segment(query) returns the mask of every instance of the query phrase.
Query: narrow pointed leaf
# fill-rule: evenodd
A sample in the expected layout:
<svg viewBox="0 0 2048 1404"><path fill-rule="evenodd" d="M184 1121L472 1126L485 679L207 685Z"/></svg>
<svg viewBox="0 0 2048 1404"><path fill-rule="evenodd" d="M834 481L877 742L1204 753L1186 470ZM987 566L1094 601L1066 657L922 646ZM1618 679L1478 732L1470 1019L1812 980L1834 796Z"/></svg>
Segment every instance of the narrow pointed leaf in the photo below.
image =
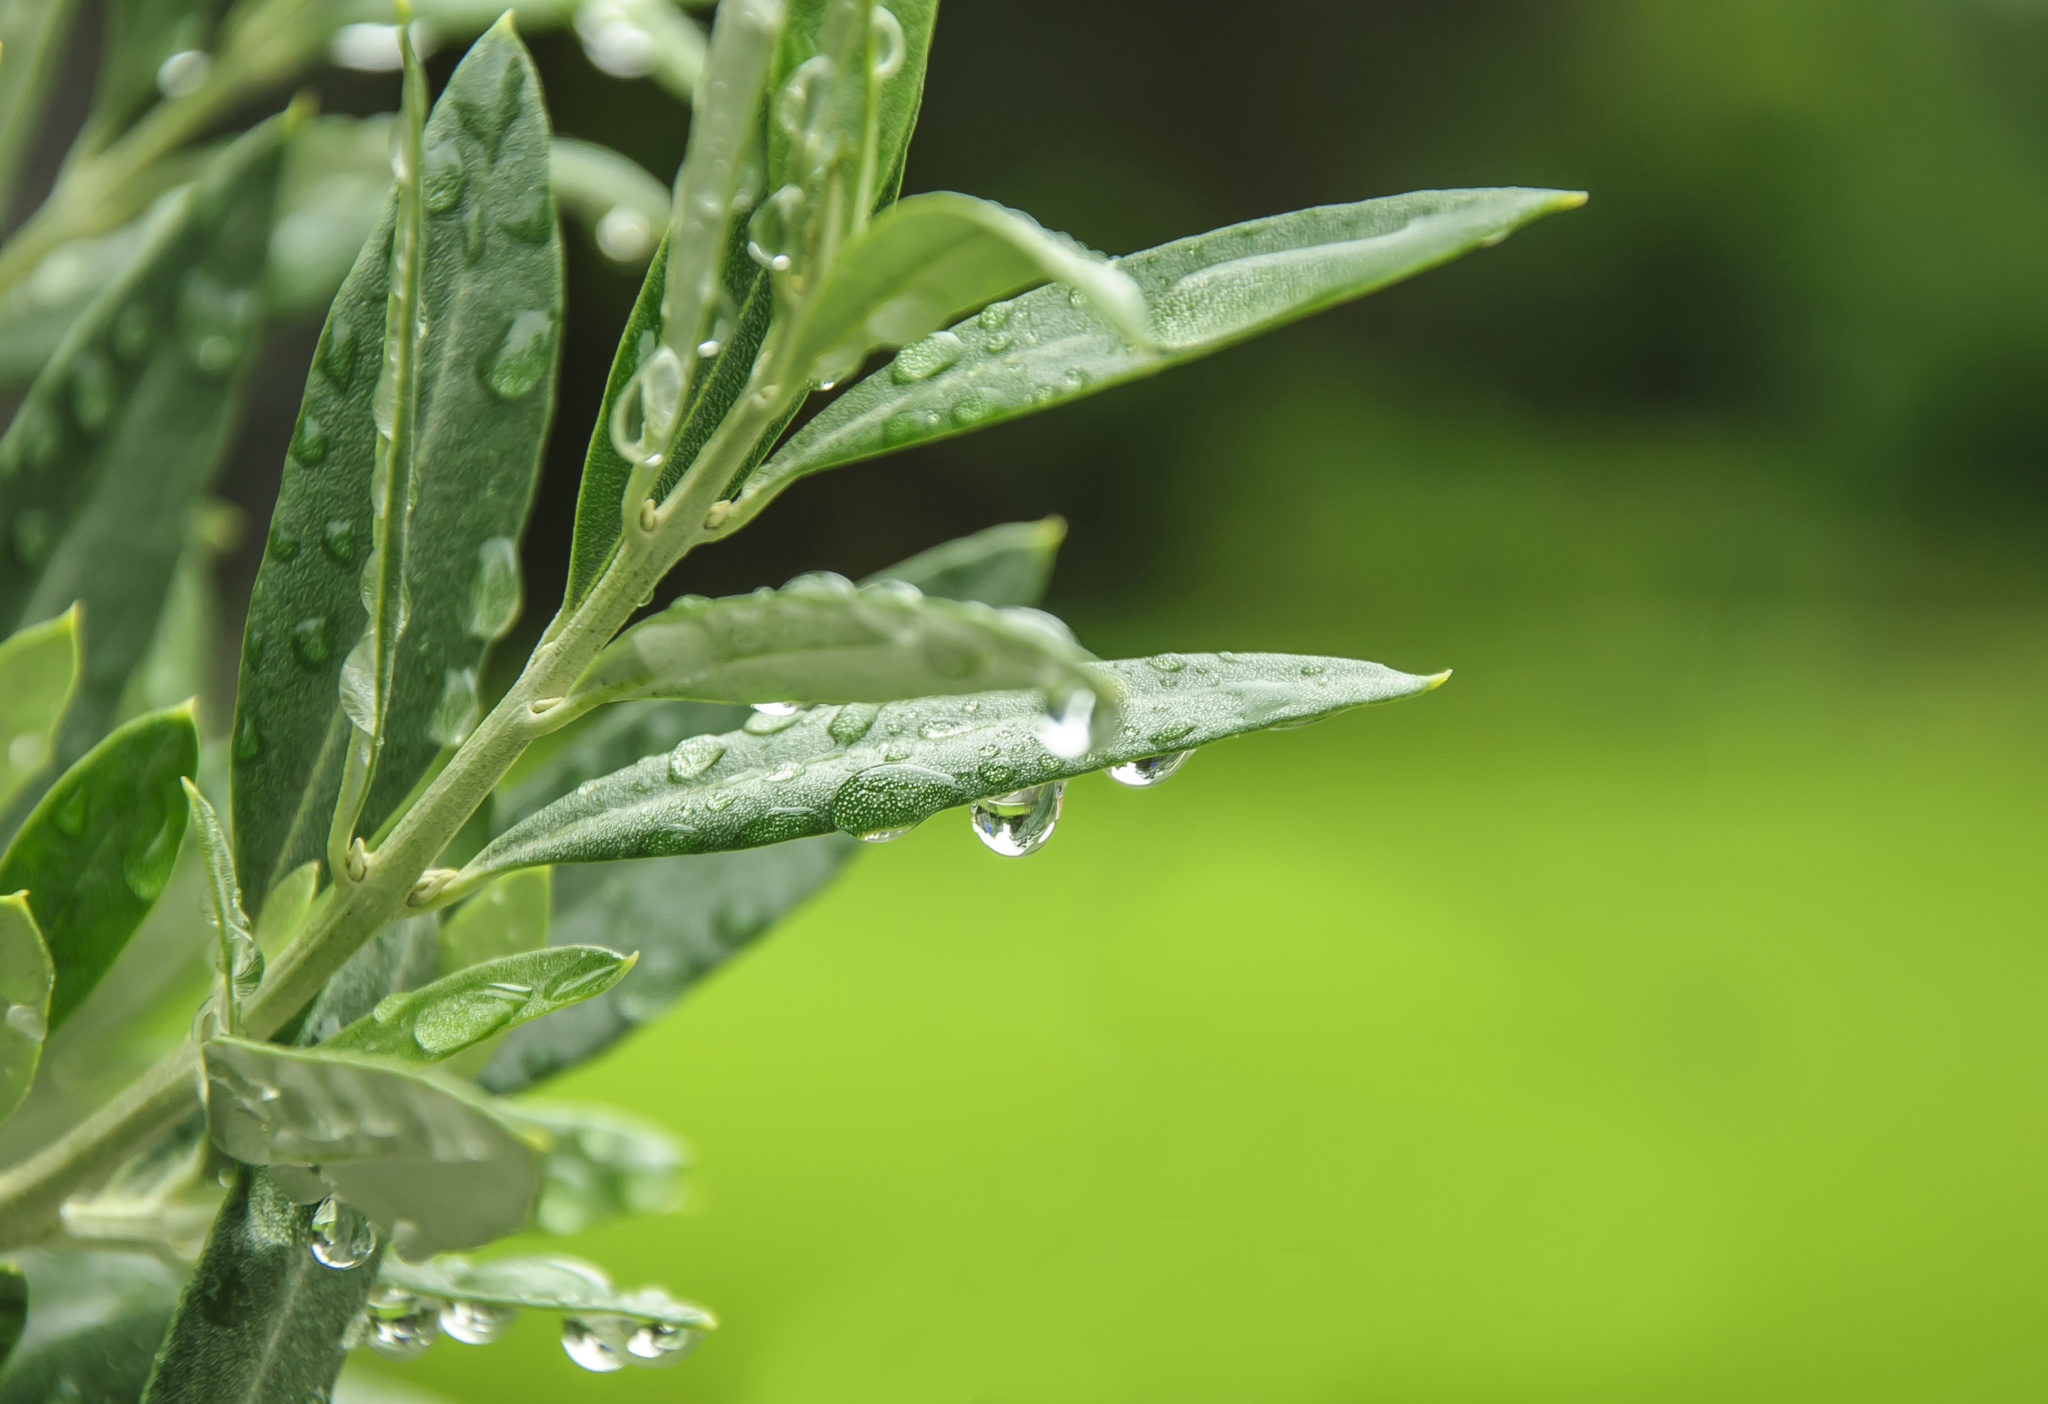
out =
<svg viewBox="0 0 2048 1404"><path fill-rule="evenodd" d="M266 957L273 957L286 948L302 927L311 910L319 887L324 865L310 860L282 878L273 889L254 928L257 945Z"/></svg>
<svg viewBox="0 0 2048 1404"><path fill-rule="evenodd" d="M774 926L833 879L860 845L836 834L767 848L649 862L578 864L554 872L555 908L550 940L600 944L627 930L641 949L640 963L616 990L513 1032L480 1075L480 1084L498 1093L517 1091L592 1056L667 1008L692 986ZM659 702L621 704L586 719L563 747L499 794L492 823L499 833L576 787L693 738L737 728L747 715L739 708ZM1042 596L1065 526L1055 519L997 526L925 551L874 576L904 581L933 596L1007 607L1034 605Z"/></svg>
<svg viewBox="0 0 2048 1404"><path fill-rule="evenodd" d="M1415 695L1440 682L1353 660L1250 653L1246 655L1175 655L1110 663L1126 691L1126 724L1114 740L1070 761L1051 752L1038 738L1043 702L1034 692L1008 692L812 710L769 736L737 731L643 760L564 797L491 842L465 870L477 876L538 863L572 863L715 852L773 844L836 831L857 834L902 829L943 810L1118 764L1192 748L1276 725L1313 721L1353 707ZM705 754L719 752L708 764L678 769L675 758L692 749Z"/></svg>
<svg viewBox="0 0 2048 1404"><path fill-rule="evenodd" d="M179 1293L183 1275L154 1254L46 1248L19 1253L14 1260L29 1286L29 1310L23 1331L0 1373L0 1404L49 1404L69 1398L80 1400L135 1400L140 1395Z"/></svg>
<svg viewBox="0 0 2048 1404"><path fill-rule="evenodd" d="M302 1047L323 1043L357 1021L370 1015L381 1001L391 995L424 987L440 975L435 915L430 914L394 922L363 945L325 985L291 1032L291 1041Z"/></svg>
<svg viewBox="0 0 2048 1404"><path fill-rule="evenodd" d="M401 1255L410 1258L478 1247L525 1227L539 1189L540 1151L469 1088L383 1060L356 1055L297 1050L217 1038L203 1046L210 1131L217 1147L244 1163L289 1167L295 1172L284 1186L298 1197L335 1193L373 1222Z"/></svg>
<svg viewBox="0 0 2048 1404"><path fill-rule="evenodd" d="M284 145L298 118L289 114L262 124L226 148L160 216L138 257L91 302L34 383L0 445L0 627L9 630L81 604L82 675L45 779L104 736L131 674L152 643L170 580L187 540L184 527L228 442L238 417L239 383L258 346L260 290Z"/></svg>
<svg viewBox="0 0 2048 1404"><path fill-rule="evenodd" d="M576 1259L561 1257L518 1257L479 1263L448 1255L425 1262L406 1262L387 1257L379 1270L382 1284L418 1295L500 1307L558 1312L580 1316L611 1315L631 1316L698 1332L716 1326L711 1314L652 1287L624 1290L614 1287L602 1270Z"/></svg>
<svg viewBox="0 0 2048 1404"><path fill-rule="evenodd" d="M451 76L426 125L421 173L424 207L419 307L429 328L419 347L413 454L419 467L410 533L435 549L409 552L403 584L411 604L393 661L381 754L357 830L372 831L410 790L439 750L475 720L475 675L488 643L511 627L518 606L516 542L527 516L553 401L561 300L560 245L548 181L548 131L537 79L518 36L503 22L480 39ZM236 866L253 907L282 873L323 853L342 774L350 723L336 699L344 660L368 620L358 585L373 538L371 498L378 442L376 403L396 216L390 208L343 287L321 337L272 521L245 634L233 745Z"/></svg>
<svg viewBox="0 0 2048 1404"><path fill-rule="evenodd" d="M750 480L746 497L770 495L800 476L1058 404L1199 356L1340 302L1363 295L1492 243L1538 217L1581 204L1583 196L1570 192L1509 188L1418 193L1294 212L1213 231L1116 260L1114 265L1136 282L1148 306L1152 352L1131 347L1088 309L1073 307L1062 287L1039 288L951 327L950 364L933 372L917 347L851 388L789 440Z"/></svg>
<svg viewBox="0 0 2048 1404"><path fill-rule="evenodd" d="M538 950L547 945L552 898L552 872L547 868L524 870L492 883L445 918L439 933L441 968L457 973L484 962Z"/></svg>
<svg viewBox="0 0 2048 1404"><path fill-rule="evenodd" d="M254 994L262 979L264 962L243 903L228 840L214 810L195 784L189 779L182 781L207 877L207 911L216 933L215 965L221 977L214 1004L220 1030L231 1034L240 1031L240 1005Z"/></svg>
<svg viewBox="0 0 2048 1404"><path fill-rule="evenodd" d="M11 798L39 771L50 754L64 714L76 688L80 662L77 608L73 608L54 618L20 630L0 643L0 813L4 813Z"/></svg>
<svg viewBox="0 0 2048 1404"><path fill-rule="evenodd" d="M609 428L616 405L659 340L661 297L666 284L667 239L657 249L618 345L597 424L589 445L579 491L566 597L568 605L579 601L603 569L617 541L621 523L620 504L632 467L612 444ZM746 255L746 219L735 219L725 256L725 294L738 315L709 366L694 378L667 462L652 489L655 496L665 495L696 457L718 423L737 400L768 330L774 301L769 272ZM903 63L876 87L875 108L878 136L878 208L892 204L901 185L905 156L920 105L938 0L894 0L889 6L903 32ZM771 87L780 85L798 63L811 55L828 0L797 0L790 9ZM758 447L747 468L767 452L784 427L778 424Z"/></svg>
<svg viewBox="0 0 2048 1404"><path fill-rule="evenodd" d="M928 597L900 580L856 588L842 577L822 574L802 577L783 588L716 600L688 596L625 632L601 653L572 692L571 705L653 698L733 702L879 702L901 697L1035 687L1054 697L1094 691L1113 704L1107 681L1061 623L1034 610L1013 609Z"/></svg>
<svg viewBox="0 0 2048 1404"><path fill-rule="evenodd" d="M311 1210L292 1202L267 1171L243 1166L218 1216L201 1257L185 1286L142 1397L142 1404L243 1404L326 1399L345 1358L343 1338L377 1279L376 1256L353 1268L332 1268L314 1256Z"/></svg>
<svg viewBox="0 0 2048 1404"><path fill-rule="evenodd" d="M187 805L180 781L196 774L199 746L192 710L185 706L143 716L116 730L59 778L33 810L0 859L0 892L28 891L28 901L56 969L48 1025L54 1033L85 998L121 952L168 882L187 824Z"/></svg>
<svg viewBox="0 0 2048 1404"><path fill-rule="evenodd" d="M543 1130L552 1142L543 1162L543 1184L535 1215L535 1227L553 1235L574 1235L609 1219L627 1215L669 1213L680 1203L680 1179L687 1162L682 1148L663 1127L605 1106L521 1102L513 1116Z"/></svg>
<svg viewBox="0 0 2048 1404"><path fill-rule="evenodd" d="M509 1029L609 990L631 969L635 958L595 946L559 946L502 957L469 967L416 991L388 996L368 1015L321 1044L321 1051L363 1053L419 1066L437 1062Z"/></svg>
<svg viewBox="0 0 2048 1404"><path fill-rule="evenodd" d="M190 0L112 0L106 7L99 73L85 139L90 149L96 149L122 132L168 88L178 92L204 81L216 18L223 7L214 0L196 5ZM182 61L170 62L174 55L186 55Z"/></svg>
<svg viewBox="0 0 2048 1404"><path fill-rule="evenodd" d="M1149 337L1147 302L1136 281L1105 258L1015 212L988 201L949 192L912 196L886 209L843 248L806 308L792 355L797 366L815 369L813 379L834 379L858 366L872 348L910 343L983 304L1035 283L1057 282L1072 311L1075 297L1122 342L1134 365L1143 366ZM965 345L947 331L898 358L893 378L910 381L946 370Z"/></svg>
<svg viewBox="0 0 2048 1404"><path fill-rule="evenodd" d="M12 0L0 5L0 217L6 216L22 159L32 147L48 83L58 70L61 50L77 10L75 0Z"/></svg>
<svg viewBox="0 0 2048 1404"><path fill-rule="evenodd" d="M39 1063L48 1023L50 997L55 973L48 951L23 892L0 897L0 1121L10 1115L27 1095Z"/></svg>

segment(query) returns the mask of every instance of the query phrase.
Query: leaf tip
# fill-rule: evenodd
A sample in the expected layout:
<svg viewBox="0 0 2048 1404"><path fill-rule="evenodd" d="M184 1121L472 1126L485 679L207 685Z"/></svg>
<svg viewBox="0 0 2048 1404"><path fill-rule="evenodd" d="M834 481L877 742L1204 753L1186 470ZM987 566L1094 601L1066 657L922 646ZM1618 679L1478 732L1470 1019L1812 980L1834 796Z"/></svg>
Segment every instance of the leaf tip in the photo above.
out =
<svg viewBox="0 0 2048 1404"><path fill-rule="evenodd" d="M1451 677L1454 670L1446 669L1434 674L1424 676L1423 681L1425 685L1418 692L1425 693L1433 691L1440 687Z"/></svg>
<svg viewBox="0 0 2048 1404"><path fill-rule="evenodd" d="M1579 208L1588 203L1590 193L1583 191L1559 191L1555 195L1550 203L1551 210L1560 212Z"/></svg>

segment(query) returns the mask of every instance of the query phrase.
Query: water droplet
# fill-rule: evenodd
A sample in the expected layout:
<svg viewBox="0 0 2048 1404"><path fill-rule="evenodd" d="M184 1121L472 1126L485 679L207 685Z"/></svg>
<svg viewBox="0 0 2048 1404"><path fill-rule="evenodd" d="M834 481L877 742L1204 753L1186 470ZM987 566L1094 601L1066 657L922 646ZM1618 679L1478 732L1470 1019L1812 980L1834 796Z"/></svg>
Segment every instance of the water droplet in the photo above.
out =
<svg viewBox="0 0 2048 1404"><path fill-rule="evenodd" d="M716 357L722 348L722 342L714 337L699 342L693 350L697 358L706 360Z"/></svg>
<svg viewBox="0 0 2048 1404"><path fill-rule="evenodd" d="M468 177L468 170L455 140L444 138L428 144L423 156L422 175L423 200L428 210L439 213L452 209L461 199Z"/></svg>
<svg viewBox="0 0 2048 1404"><path fill-rule="evenodd" d="M951 416L955 423L964 426L980 423L993 415L998 407L993 401L977 395L968 395L956 402L951 410Z"/></svg>
<svg viewBox="0 0 2048 1404"><path fill-rule="evenodd" d="M507 214L498 219L499 226L515 239L531 244L544 244L553 236L556 226L555 208L549 190L544 185L528 191L516 198Z"/></svg>
<svg viewBox="0 0 2048 1404"><path fill-rule="evenodd" d="M690 1328L649 1320L640 1324L627 1340L626 1352L638 1363L644 1366L665 1366L675 1363L688 1354L701 1341L701 1333Z"/></svg>
<svg viewBox="0 0 2048 1404"><path fill-rule="evenodd" d="M5 1020L8 1027L18 1034L33 1041L40 1042L47 1036L47 1022L43 1013L34 1006L16 1003L8 1005L5 1014Z"/></svg>
<svg viewBox="0 0 2048 1404"><path fill-rule="evenodd" d="M465 1344L480 1345L492 1343L506 1331L518 1314L518 1308L505 1305L457 1300L444 1307L439 1316L440 1330L451 1339Z"/></svg>
<svg viewBox="0 0 2048 1404"><path fill-rule="evenodd" d="M1163 653L1146 659L1148 666L1163 674L1178 673L1186 667L1186 660L1177 654Z"/></svg>
<svg viewBox="0 0 2048 1404"><path fill-rule="evenodd" d="M1036 728L1036 737L1046 749L1062 759L1075 759L1086 753L1090 744L1095 701L1094 694L1081 687L1054 704L1052 709Z"/></svg>
<svg viewBox="0 0 2048 1404"><path fill-rule="evenodd" d="M772 272L787 272L793 267L793 248L806 201L802 187L790 183L778 189L753 212L748 224L748 254L758 265Z"/></svg>
<svg viewBox="0 0 2048 1404"><path fill-rule="evenodd" d="M663 345L655 348L638 369L615 403L609 428L613 449L630 462L640 462L668 445L680 412L685 376L681 358L673 348Z"/></svg>
<svg viewBox="0 0 2048 1404"><path fill-rule="evenodd" d="M414 1043L431 1057L440 1058L480 1041L508 1025L533 994L529 986L508 984L491 984L461 992L435 1002L418 1016L413 1029Z"/></svg>
<svg viewBox="0 0 2048 1404"><path fill-rule="evenodd" d="M455 669L445 670L443 692L430 718L427 730L429 739L443 746L459 746L474 728L480 716L475 670L471 668Z"/></svg>
<svg viewBox="0 0 2048 1404"><path fill-rule="evenodd" d="M874 79L879 82L893 78L902 68L906 52L905 36L900 23L891 11L877 4L870 10L870 68Z"/></svg>
<svg viewBox="0 0 2048 1404"><path fill-rule="evenodd" d="M1013 303L1005 301L991 304L978 314L977 321L982 328L992 331L1008 326L1013 314Z"/></svg>
<svg viewBox="0 0 2048 1404"><path fill-rule="evenodd" d="M592 1372L607 1373L622 1369L626 1362L626 1344L638 1323L629 1318L611 1316L567 1317L563 1323L561 1339L564 1351L576 1364Z"/></svg>
<svg viewBox="0 0 2048 1404"><path fill-rule="evenodd" d="M171 54L162 61L156 73L156 84L160 93L166 98L175 99L191 96L203 87L211 73L212 61L206 53L195 50L181 50Z"/></svg>
<svg viewBox="0 0 2048 1404"><path fill-rule="evenodd" d="M197 272L184 278L175 314L180 343L196 368L210 376L225 376L241 359L258 312L256 294L248 287L226 287Z"/></svg>
<svg viewBox="0 0 2048 1404"><path fill-rule="evenodd" d="M290 635L290 647L300 664L309 670L320 670L332 655L332 639L328 621L322 617L310 617L299 621L293 626Z"/></svg>
<svg viewBox="0 0 2048 1404"><path fill-rule="evenodd" d="M104 357L85 351L74 359L73 377L70 388L74 417L80 429L88 435L97 434L112 416L116 400L112 368Z"/></svg>
<svg viewBox="0 0 2048 1404"><path fill-rule="evenodd" d="M395 1360L413 1359L425 1352L438 1333L439 1303L396 1289L381 1287L372 1290L366 1312L369 1348L378 1355Z"/></svg>
<svg viewBox="0 0 2048 1404"><path fill-rule="evenodd" d="M1091 373L1084 369L1077 367L1067 369L1063 374L1063 381L1069 388L1078 390L1088 385L1093 378Z"/></svg>
<svg viewBox="0 0 2048 1404"><path fill-rule="evenodd" d="M537 310L524 310L515 315L485 370L485 383L492 392L504 400L517 399L531 392L551 369L554 361L555 329L552 314Z"/></svg>
<svg viewBox="0 0 2048 1404"><path fill-rule="evenodd" d="M975 833L988 848L1003 856L1016 857L1027 856L1042 847L1052 834L1060 816L1065 782L1057 781L974 802L970 809L970 821Z"/></svg>
<svg viewBox="0 0 2048 1404"><path fill-rule="evenodd" d="M797 67L776 94L773 103L774 120L785 134L794 140L815 136L830 124L832 117L832 100L837 71L836 65L828 56L816 55Z"/></svg>
<svg viewBox="0 0 2048 1404"><path fill-rule="evenodd" d="M339 387L345 389L351 384L355 376L358 350L358 336L353 323L345 317L336 317L329 325L316 353L316 361L323 373Z"/></svg>
<svg viewBox="0 0 2048 1404"><path fill-rule="evenodd" d="M983 349L987 354L996 355L1008 350L1013 343L1012 338L1006 331L989 335L985 340ZM1012 371L1022 370L1021 365L1012 362L1005 368Z"/></svg>
<svg viewBox="0 0 2048 1404"><path fill-rule="evenodd" d="M773 784L784 784L800 776L804 768L801 763L789 762L775 768L766 775L766 782Z"/></svg>
<svg viewBox="0 0 2048 1404"><path fill-rule="evenodd" d="M704 773L724 755L726 748L723 742L713 736L701 735L687 738L672 751L669 760L669 776L674 782L684 783Z"/></svg>
<svg viewBox="0 0 2048 1404"><path fill-rule="evenodd" d="M345 519L332 519L327 522L322 530L321 545L324 552L337 563L348 564L354 560L357 552L356 535L353 525Z"/></svg>
<svg viewBox="0 0 2048 1404"><path fill-rule="evenodd" d="M471 583L467 628L471 636L488 641L496 640L508 632L518 617L522 601L522 582L515 545L509 537L492 536L479 546L477 572Z"/></svg>
<svg viewBox="0 0 2048 1404"><path fill-rule="evenodd" d="M1108 768L1107 773L1110 779L1123 786L1142 789L1158 785L1175 775L1193 752L1189 749L1120 763Z"/></svg>
<svg viewBox="0 0 2048 1404"><path fill-rule="evenodd" d="M912 824L883 828L862 833L857 836L861 842L873 844L887 843L906 835L919 825Z"/></svg>
<svg viewBox="0 0 2048 1404"><path fill-rule="evenodd" d="M760 702L753 705L753 710L756 714L766 717L777 718L793 716L801 710L799 704L792 702Z"/></svg>
<svg viewBox="0 0 2048 1404"><path fill-rule="evenodd" d="M600 252L618 263L636 263L645 259L655 246L655 232L652 222L638 210L624 205L617 205L606 211L597 223L594 234Z"/></svg>
<svg viewBox="0 0 2048 1404"><path fill-rule="evenodd" d="M161 894L174 865L179 841L182 837L182 824L168 819L159 825L154 835L144 844L128 853L123 859L123 875L127 886L137 899L146 903L154 903Z"/></svg>
<svg viewBox="0 0 2048 1404"><path fill-rule="evenodd" d="M930 378L958 362L964 353L965 348L959 337L949 331L939 331L902 348L891 367L891 377L900 383L912 383Z"/></svg>
<svg viewBox="0 0 2048 1404"><path fill-rule="evenodd" d="M312 1235L309 1246L312 1256L324 1266L338 1270L353 1269L368 1261L375 1250L377 1241L374 1228L361 1213L331 1194L316 1207L311 1218Z"/></svg>
<svg viewBox="0 0 2048 1404"><path fill-rule="evenodd" d="M45 509L27 508L17 512L11 529L14 549L23 562L32 565L40 563L50 549L54 536L50 515Z"/></svg>
<svg viewBox="0 0 2048 1404"><path fill-rule="evenodd" d="M841 745L852 745L868 733L880 712L872 704L854 703L840 708L827 724L827 732L834 741Z"/></svg>
<svg viewBox="0 0 2048 1404"><path fill-rule="evenodd" d="M83 784L74 786L58 803L52 813L52 820L58 831L75 838L83 832L88 815L89 799Z"/></svg>
<svg viewBox="0 0 2048 1404"><path fill-rule="evenodd" d="M289 562L297 556L300 548L297 537L280 525L274 524L269 533L266 545L266 554L272 559L282 562Z"/></svg>
<svg viewBox="0 0 2048 1404"><path fill-rule="evenodd" d="M829 813L834 826L847 834L866 835L911 826L944 809L957 805L965 798L952 776L926 767L900 762L892 762L866 768L846 780L833 795Z"/></svg>
<svg viewBox="0 0 2048 1404"><path fill-rule="evenodd" d="M325 428L317 417L309 413L304 413L295 429L291 450L292 454L301 464L309 466L319 464L327 453L329 442Z"/></svg>
<svg viewBox="0 0 2048 1404"><path fill-rule="evenodd" d="M9 742L6 753L8 765L17 772L28 773L39 769L46 758L47 747L44 738L35 732L23 732L18 734Z"/></svg>
<svg viewBox="0 0 2048 1404"><path fill-rule="evenodd" d="M255 761L262 753L262 741L257 721L252 712L243 712L237 721L234 743L234 758L246 764Z"/></svg>

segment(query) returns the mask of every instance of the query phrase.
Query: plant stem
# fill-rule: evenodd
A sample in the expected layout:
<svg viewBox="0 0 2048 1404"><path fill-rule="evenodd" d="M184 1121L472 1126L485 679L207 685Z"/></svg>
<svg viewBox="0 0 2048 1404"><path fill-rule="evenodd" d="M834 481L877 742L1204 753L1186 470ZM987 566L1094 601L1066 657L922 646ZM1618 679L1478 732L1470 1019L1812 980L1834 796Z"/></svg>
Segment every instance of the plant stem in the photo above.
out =
<svg viewBox="0 0 2048 1404"><path fill-rule="evenodd" d="M417 881L533 740L552 728L552 720L533 706L562 696L674 564L707 535L704 514L761 436L802 386L786 391L776 385L774 347L766 347L744 396L655 518L654 530L629 532L594 586L566 619L558 615L518 679L377 847L359 881L342 876L292 945L274 963L241 1014L245 1037L267 1040L289 1021L365 941L402 912ZM0 1175L0 1252L42 1240L59 1228L59 1207L72 1192L107 1174L156 1135L189 1113L199 1100L199 1049L189 1040L167 1053L148 1072L60 1139Z"/></svg>

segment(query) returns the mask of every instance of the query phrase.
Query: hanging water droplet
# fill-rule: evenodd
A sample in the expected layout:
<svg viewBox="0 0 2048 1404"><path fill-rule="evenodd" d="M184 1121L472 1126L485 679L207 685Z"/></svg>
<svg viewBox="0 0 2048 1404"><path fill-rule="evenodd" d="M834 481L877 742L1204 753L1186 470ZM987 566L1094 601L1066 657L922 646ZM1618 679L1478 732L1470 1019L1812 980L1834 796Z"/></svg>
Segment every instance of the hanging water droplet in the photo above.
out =
<svg viewBox="0 0 2048 1404"><path fill-rule="evenodd" d="M467 630L471 636L488 641L499 639L512 627L519 614L522 601L522 583L516 548L510 537L494 536L485 540L479 547L477 572L472 581L469 603Z"/></svg>
<svg viewBox="0 0 2048 1404"><path fill-rule="evenodd" d="M913 822L912 824L876 829L856 835L862 843L879 844L890 842L909 833L919 825Z"/></svg>
<svg viewBox="0 0 2048 1404"><path fill-rule="evenodd" d="M311 1218L312 1235L309 1246L312 1256L324 1266L338 1270L353 1269L368 1261L375 1250L377 1241L374 1228L362 1214L335 1196L330 1195L317 1206Z"/></svg>
<svg viewBox="0 0 2048 1404"><path fill-rule="evenodd" d="M952 366L962 358L965 348L959 337L949 331L939 331L902 348L891 367L891 377L900 383L911 383L927 379Z"/></svg>
<svg viewBox="0 0 2048 1404"><path fill-rule="evenodd" d="M515 314L485 370L485 383L494 394L503 399L512 400L525 396L541 382L553 365L555 336L554 318L549 312L528 309Z"/></svg>
<svg viewBox="0 0 2048 1404"><path fill-rule="evenodd" d="M870 10L870 67L873 78L879 82L893 78L902 68L906 53L905 35L900 23L891 11L879 4Z"/></svg>
<svg viewBox="0 0 2048 1404"><path fill-rule="evenodd" d="M726 746L714 736L700 735L688 738L676 746L669 758L669 776L674 782L684 783L704 773L724 755Z"/></svg>
<svg viewBox="0 0 2048 1404"><path fill-rule="evenodd" d="M655 246L655 233L653 223L640 211L624 205L617 205L606 211L595 226L594 237L600 251L608 258L621 263L636 263L645 259Z"/></svg>
<svg viewBox="0 0 2048 1404"><path fill-rule="evenodd" d="M607 1373L622 1369L626 1361L626 1344L637 1324L629 1318L610 1316L572 1317L564 1319L561 1338L564 1351L576 1364L592 1372Z"/></svg>
<svg viewBox="0 0 2048 1404"><path fill-rule="evenodd" d="M1003 856L1016 857L1027 856L1042 847L1052 834L1060 815L1065 781L1055 781L1049 784L1030 787L1003 796L976 801L970 808L970 819L974 832L989 849Z"/></svg>
<svg viewBox="0 0 2048 1404"><path fill-rule="evenodd" d="M1147 788L1161 784L1178 772L1187 759L1194 753L1190 749L1147 757L1111 766L1106 773L1116 783L1132 788Z"/></svg>
<svg viewBox="0 0 2048 1404"><path fill-rule="evenodd" d="M203 87L211 73L212 61L206 53L196 50L181 50L171 54L162 61L156 73L156 84L160 93L166 98L177 99L191 96Z"/></svg>
<svg viewBox="0 0 2048 1404"><path fill-rule="evenodd" d="M18 1034L33 1041L40 1042L47 1036L47 1022L43 1012L30 1005L14 1003L8 1005L4 1016L7 1026Z"/></svg>
<svg viewBox="0 0 2048 1404"><path fill-rule="evenodd" d="M367 1344L372 1351L388 1359L401 1360L416 1358L428 1348L437 1334L440 1304L430 1299L421 1299L399 1289L379 1287L371 1291L365 1315L368 1332Z"/></svg>
<svg viewBox="0 0 2048 1404"><path fill-rule="evenodd" d="M640 1324L626 1341L626 1351L635 1362L644 1366L661 1367L676 1363L692 1351L701 1339L701 1333L690 1328L657 1321L648 1321Z"/></svg>
<svg viewBox="0 0 2048 1404"><path fill-rule="evenodd" d="M296 622L290 633L290 644L293 654L301 665L309 670L319 670L328 660L332 652L332 640L328 622L324 617L310 617Z"/></svg>
<svg viewBox="0 0 2048 1404"><path fill-rule="evenodd" d="M771 272L788 272L793 266L793 250L805 203L805 194L800 186L789 184L781 187L760 204L749 219L747 252L755 262Z"/></svg>
<svg viewBox="0 0 2048 1404"><path fill-rule="evenodd" d="M753 705L753 711L762 716L776 718L794 716L800 709L799 704L792 702L760 702Z"/></svg>
<svg viewBox="0 0 2048 1404"><path fill-rule="evenodd" d="M439 1317L440 1330L451 1339L465 1344L480 1345L495 1342L518 1316L518 1308L505 1305L458 1300L444 1306Z"/></svg>
<svg viewBox="0 0 2048 1404"><path fill-rule="evenodd" d="M1055 703L1049 714L1040 721L1036 730L1037 738L1046 750L1063 759L1075 759L1085 754L1090 745L1092 720L1095 708L1095 695L1084 688L1078 688L1061 701Z"/></svg>

